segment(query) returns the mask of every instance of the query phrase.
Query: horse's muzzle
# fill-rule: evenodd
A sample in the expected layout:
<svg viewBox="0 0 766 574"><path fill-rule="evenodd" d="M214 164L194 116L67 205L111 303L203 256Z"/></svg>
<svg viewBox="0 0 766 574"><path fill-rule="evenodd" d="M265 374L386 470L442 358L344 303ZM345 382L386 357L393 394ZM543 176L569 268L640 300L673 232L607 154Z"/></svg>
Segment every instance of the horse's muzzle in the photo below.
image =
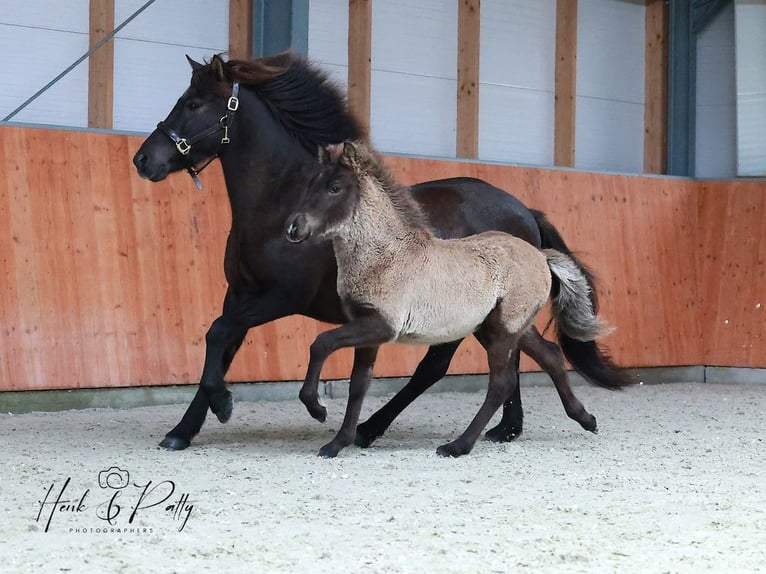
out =
<svg viewBox="0 0 766 574"><path fill-rule="evenodd" d="M133 159L133 162L140 177L155 182L161 181L165 179L169 172L167 164L163 163L159 165L153 165L148 155L139 150L135 155Z"/></svg>
<svg viewBox="0 0 766 574"><path fill-rule="evenodd" d="M312 233L305 216L299 212L289 217L286 225L285 234L288 240L293 243L299 243L308 239Z"/></svg>

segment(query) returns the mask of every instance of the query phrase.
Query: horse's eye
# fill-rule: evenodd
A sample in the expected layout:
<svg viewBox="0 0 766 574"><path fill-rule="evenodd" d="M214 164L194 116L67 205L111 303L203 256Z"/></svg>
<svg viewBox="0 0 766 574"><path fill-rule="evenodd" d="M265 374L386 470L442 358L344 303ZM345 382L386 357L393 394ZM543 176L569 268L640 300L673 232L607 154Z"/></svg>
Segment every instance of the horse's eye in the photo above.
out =
<svg viewBox="0 0 766 574"><path fill-rule="evenodd" d="M329 193L332 194L336 194L340 193L341 189L340 185L336 184L332 184L330 188L329 189Z"/></svg>
<svg viewBox="0 0 766 574"><path fill-rule="evenodd" d="M200 106L198 102L194 101L189 101L187 104L187 108L190 110L195 110L199 108Z"/></svg>

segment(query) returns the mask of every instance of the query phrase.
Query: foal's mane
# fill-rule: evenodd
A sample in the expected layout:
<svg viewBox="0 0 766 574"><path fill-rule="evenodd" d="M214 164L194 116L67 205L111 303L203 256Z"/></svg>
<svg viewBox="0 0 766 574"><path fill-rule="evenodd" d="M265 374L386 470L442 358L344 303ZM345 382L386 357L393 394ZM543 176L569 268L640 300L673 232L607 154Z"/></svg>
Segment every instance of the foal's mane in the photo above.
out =
<svg viewBox="0 0 766 574"><path fill-rule="evenodd" d="M251 60L234 59L226 62L219 54L192 76L192 85L204 89L202 82L217 82L213 89L227 94L231 82L238 81L242 87L247 87L253 90L275 117L300 143L309 152L315 155L317 147L350 139L358 140L367 137L358 122L348 109L346 99L341 91L327 75L305 59L288 52L279 55Z"/></svg>
<svg viewBox="0 0 766 574"><path fill-rule="evenodd" d="M397 213L408 227L432 235L432 229L425 213L411 194L409 187L399 184L385 164L382 157L367 143L362 141L345 143L344 157L357 179L361 185L365 177L373 179L373 184L389 197Z"/></svg>

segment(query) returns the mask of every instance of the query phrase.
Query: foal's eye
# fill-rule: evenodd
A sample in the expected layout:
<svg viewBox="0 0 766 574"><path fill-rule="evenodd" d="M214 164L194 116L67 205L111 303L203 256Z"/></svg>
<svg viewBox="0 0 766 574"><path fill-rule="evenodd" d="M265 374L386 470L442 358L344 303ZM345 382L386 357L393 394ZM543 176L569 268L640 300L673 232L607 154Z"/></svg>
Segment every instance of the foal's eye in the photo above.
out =
<svg viewBox="0 0 766 574"><path fill-rule="evenodd" d="M341 190L341 189L340 185L336 184L332 184L330 188L329 189L329 193L332 194L338 194Z"/></svg>

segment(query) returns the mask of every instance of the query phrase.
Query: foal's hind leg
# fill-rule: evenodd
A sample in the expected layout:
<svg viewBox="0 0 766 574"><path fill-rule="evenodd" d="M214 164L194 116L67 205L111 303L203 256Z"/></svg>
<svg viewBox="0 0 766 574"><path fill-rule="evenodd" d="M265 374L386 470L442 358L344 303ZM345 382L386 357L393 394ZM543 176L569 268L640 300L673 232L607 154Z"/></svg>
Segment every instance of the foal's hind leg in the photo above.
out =
<svg viewBox="0 0 766 574"><path fill-rule="evenodd" d="M485 438L490 441L495 442L509 442L515 440L522 434L523 426L523 410L520 392L520 385L516 384L510 396L503 405L503 412L501 420L496 426L485 433ZM512 352L511 362L514 366L516 376L518 377L520 362L520 351L518 348Z"/></svg>
<svg viewBox="0 0 766 574"><path fill-rule="evenodd" d="M518 378L515 366L510 359L518 339L518 335L497 332L493 335L485 333L481 336L477 336L487 350L490 374L487 394L483 403L476 415L462 435L453 441L437 448L437 453L441 456L457 457L469 453L489 421L501 405L514 391L514 387L518 386Z"/></svg>
<svg viewBox="0 0 766 574"><path fill-rule="evenodd" d="M383 435L395 418L412 402L446 374L453 356L462 340L430 347L426 355L421 361L409 382L388 402L380 409L374 413L363 423L357 426L355 441L356 445L365 448L371 445L374 440Z"/></svg>
<svg viewBox="0 0 766 574"><path fill-rule="evenodd" d="M597 423L595 417L588 412L572 391L565 366L564 357L560 348L557 344L544 339L533 325L522 336L519 342L520 348L542 367L552 379L568 416L577 422L586 430L597 433Z"/></svg>

